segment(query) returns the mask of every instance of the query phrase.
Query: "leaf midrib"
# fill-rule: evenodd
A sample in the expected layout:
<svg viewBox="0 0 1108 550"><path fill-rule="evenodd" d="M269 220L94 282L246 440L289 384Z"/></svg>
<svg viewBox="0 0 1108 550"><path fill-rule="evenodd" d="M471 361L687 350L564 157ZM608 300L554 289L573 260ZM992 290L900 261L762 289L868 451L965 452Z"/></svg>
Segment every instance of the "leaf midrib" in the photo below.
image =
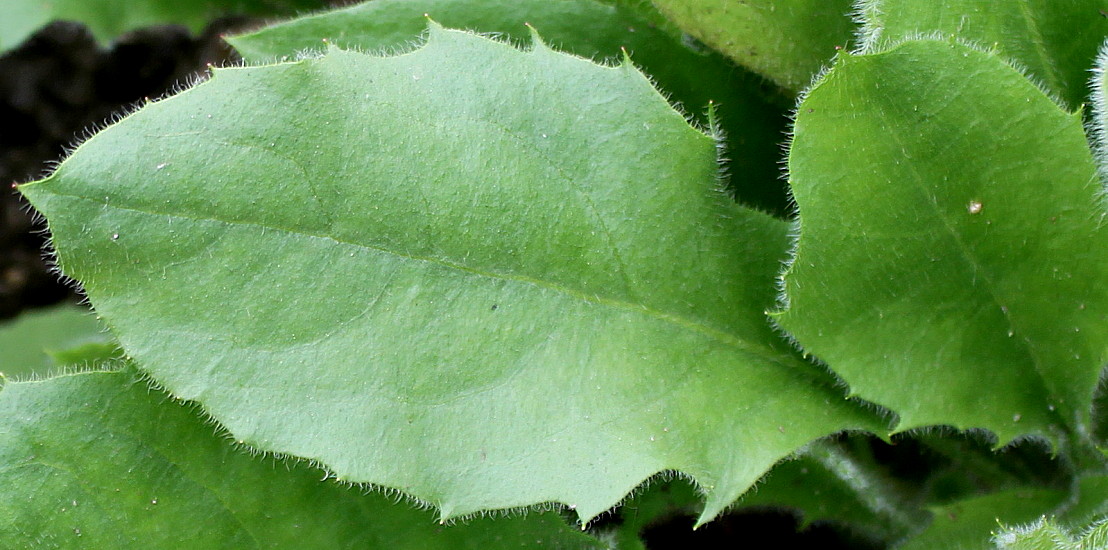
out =
<svg viewBox="0 0 1108 550"><path fill-rule="evenodd" d="M914 163L907 163L915 176L908 182L919 193L927 198L926 203L954 243L961 257L973 269L974 277L981 277L984 284L975 286L983 287L991 299L999 308L1012 330L1021 325L1016 322L1010 309L996 291L996 284L991 275L977 259L939 206L937 195L928 192L923 183L926 179ZM1049 402L1053 392L1053 386L1048 381L1042 366L1042 361L1036 352L1035 348L1027 337L1022 337L1016 340L1025 351L1026 356L1030 359L1034 371L1045 394L1045 401ZM901 149L907 152L908 148L898 132L890 131L886 133Z"/></svg>
<svg viewBox="0 0 1108 550"><path fill-rule="evenodd" d="M692 319L643 305L583 292L551 281L515 274L507 274L476 268L441 258L409 254L363 243L345 241L328 234L315 234L307 231L246 221L232 221L218 218L152 211L70 193L61 193L54 190L43 190L51 195L84 201L111 209L158 217L173 218L278 231L292 235L325 240L342 245L389 255L407 260L430 263L476 276L530 285L562 294L581 301L643 315L698 334L743 353L757 355L770 362L783 365L799 362L795 357L767 346L749 341L741 337Z"/></svg>

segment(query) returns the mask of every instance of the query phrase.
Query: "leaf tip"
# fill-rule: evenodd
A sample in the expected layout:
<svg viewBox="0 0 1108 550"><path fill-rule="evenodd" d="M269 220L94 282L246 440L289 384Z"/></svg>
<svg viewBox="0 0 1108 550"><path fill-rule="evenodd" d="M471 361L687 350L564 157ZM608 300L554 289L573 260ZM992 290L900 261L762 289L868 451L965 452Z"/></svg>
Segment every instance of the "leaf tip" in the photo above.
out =
<svg viewBox="0 0 1108 550"><path fill-rule="evenodd" d="M545 43L537 29L529 22L524 22L524 24L527 28L531 39L532 51L543 50L550 50L549 46Z"/></svg>
<svg viewBox="0 0 1108 550"><path fill-rule="evenodd" d="M446 32L446 29L439 23L432 18L428 13L423 13L427 23L427 28L429 36L433 38L437 36Z"/></svg>
<svg viewBox="0 0 1108 550"><path fill-rule="evenodd" d="M632 65L632 61L629 53L626 47L621 45L620 48L621 51L623 64L628 66Z"/></svg>

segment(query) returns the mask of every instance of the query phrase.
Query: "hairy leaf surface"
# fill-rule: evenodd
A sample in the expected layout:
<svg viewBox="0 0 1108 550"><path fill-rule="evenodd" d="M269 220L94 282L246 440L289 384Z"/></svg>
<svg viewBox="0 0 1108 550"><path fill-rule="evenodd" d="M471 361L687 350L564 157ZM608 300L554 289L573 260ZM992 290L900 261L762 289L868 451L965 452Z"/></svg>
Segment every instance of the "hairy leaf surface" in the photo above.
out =
<svg viewBox="0 0 1108 550"><path fill-rule="evenodd" d="M762 311L773 303L772 282L787 245L785 222L736 206L716 186L715 140L688 125L630 64L607 68L536 45L531 52L433 25L428 45L410 54L382 59L335 49L320 59L268 67L220 70L210 82L147 108L88 141L47 180L21 188L50 221L63 271L80 281L129 354L175 395L199 402L238 438L259 448L319 460L344 480L377 483L405 491L439 507L443 516L552 501L569 504L586 520L608 508L649 475L672 468L692 475L708 493L707 518L734 500L774 462L814 438L849 427L879 430L885 425L849 401L773 332Z"/></svg>
<svg viewBox="0 0 1108 550"><path fill-rule="evenodd" d="M933 0L926 2L910 0L870 0L864 4L862 11L865 23L863 48L873 51L915 36L937 33L956 37L997 51L1028 71L1029 75L1072 110L1088 101L1088 73L1100 45L1108 31L1108 0L1026 0L1001 4L988 0Z"/></svg>
<svg viewBox="0 0 1108 550"><path fill-rule="evenodd" d="M1095 550L1108 548L1108 522L1100 522L1077 534L1072 533L1064 527L1059 525L1052 519L1044 518L1025 526L1004 526L995 538L996 546L999 550Z"/></svg>
<svg viewBox="0 0 1108 550"><path fill-rule="evenodd" d="M764 75L786 90L795 92L808 85L822 66L830 61L838 48L847 48L855 26L851 18L852 4L851 0L753 0L738 2L731 0L654 0L655 5L688 32L739 63Z"/></svg>
<svg viewBox="0 0 1108 550"><path fill-rule="evenodd" d="M810 352L825 360L861 396L894 409L900 416L899 430L935 424L992 429L1002 444L1029 432L1055 438L1061 430L1086 430L1093 391L1108 356L1108 298L1101 283L1108 279L1108 251L1095 169L1078 114L1067 114L1000 58L946 41L910 42L883 53L845 57L800 106L790 160L792 184L800 215L800 238L785 281L788 308L777 319Z"/></svg>
<svg viewBox="0 0 1108 550"><path fill-rule="evenodd" d="M704 126L710 123L706 116L710 102L716 104L717 124L725 135L731 187L741 202L784 215L787 202L779 167L780 149L786 130L786 108L767 99L762 78L740 69L719 54L692 50L640 14L641 8L614 6L591 0L374 0L356 6L297 19L228 39L248 61L257 62L290 57L303 50L320 50L327 42L346 49L377 52L409 49L426 29L428 16L447 27L468 29L520 42L530 41L527 25L535 27L551 47L590 59L620 60L624 49L665 94Z"/></svg>
<svg viewBox="0 0 1108 550"><path fill-rule="evenodd" d="M455 526L437 526L431 514L379 494L367 494L320 479L322 473L303 464L248 454L245 449L235 449L188 405L175 402L137 378L132 370L117 372L89 372L36 382L10 382L0 390L0 497L0 536L5 548L320 548L494 549L499 548L601 548L600 544L568 525L555 513L496 519L486 518Z"/></svg>
<svg viewBox="0 0 1108 550"><path fill-rule="evenodd" d="M1090 80L1091 92L1091 123L1090 133L1102 183L1108 186L1108 96L1105 91L1108 87L1108 38L1106 38L1105 44L1101 46L1096 59L1096 63L1091 70L1092 76Z"/></svg>
<svg viewBox="0 0 1108 550"><path fill-rule="evenodd" d="M318 8L324 3L319 0L191 0L187 1L163 0L3 0L3 15L0 19L0 50L6 50L17 45L38 28L55 19L73 20L85 23L99 40L107 41L129 30L153 24L182 24L196 32L219 15L236 14L269 15Z"/></svg>

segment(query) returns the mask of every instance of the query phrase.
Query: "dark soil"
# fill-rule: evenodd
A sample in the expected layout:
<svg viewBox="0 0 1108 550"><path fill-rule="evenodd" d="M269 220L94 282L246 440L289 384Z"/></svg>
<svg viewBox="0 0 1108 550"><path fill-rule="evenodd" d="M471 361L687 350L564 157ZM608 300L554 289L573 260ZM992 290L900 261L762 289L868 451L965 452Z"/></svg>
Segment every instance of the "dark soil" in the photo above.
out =
<svg viewBox="0 0 1108 550"><path fill-rule="evenodd" d="M208 66L237 62L237 57L219 35L252 24L247 18L225 18L212 23L200 36L194 37L184 27L168 25L141 29L122 36L107 49L100 48L86 27L74 22L56 22L40 30L20 46L0 56L0 202L0 319L10 318L26 308L48 305L75 297L75 289L59 281L42 255L46 237L41 223L11 185L42 177L80 138L145 98L156 98L197 77Z"/></svg>
<svg viewBox="0 0 1108 550"><path fill-rule="evenodd" d="M768 509L746 511L726 515L693 532L695 516L675 516L648 526L641 534L642 539L649 550L685 550L689 549L712 550L737 549L766 550L786 548L833 550L877 550L881 548L878 544L853 535L845 530L826 523L818 523L801 530L797 515L785 511Z"/></svg>

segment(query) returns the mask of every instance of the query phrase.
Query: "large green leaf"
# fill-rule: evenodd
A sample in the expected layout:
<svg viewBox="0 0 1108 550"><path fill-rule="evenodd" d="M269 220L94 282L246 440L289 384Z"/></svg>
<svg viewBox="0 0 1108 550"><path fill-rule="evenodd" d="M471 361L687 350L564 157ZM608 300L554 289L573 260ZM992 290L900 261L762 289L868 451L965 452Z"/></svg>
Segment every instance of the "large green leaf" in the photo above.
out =
<svg viewBox="0 0 1108 550"><path fill-rule="evenodd" d="M0 390L0 531L4 548L231 548L484 549L529 547L546 548L598 548L602 545L578 532L552 513L497 519L487 518L456 526L436 526L431 514L381 494L370 494L321 479L321 472L300 463L249 454L219 435L187 404L175 402L126 370L118 372L89 372L36 382L10 382Z"/></svg>
<svg viewBox="0 0 1108 550"><path fill-rule="evenodd" d="M848 47L854 31L851 0L746 0L654 0L654 4L686 31L743 65L764 75L787 90L795 92L808 85L824 64L830 61L838 49Z"/></svg>
<svg viewBox="0 0 1108 550"><path fill-rule="evenodd" d="M991 0L869 0L863 3L862 13L865 20L863 49L872 52L910 37L936 33L953 36L996 50L1027 70L1032 78L1074 110L1088 100L1088 72L1096 55L1097 49L1108 32L1108 20L1104 15L1108 7L1108 0L1022 0L1001 5Z"/></svg>
<svg viewBox="0 0 1108 550"><path fill-rule="evenodd" d="M27 312L16 319L0 325L0 373L11 378L19 378L43 375L56 368L72 362L65 358L75 355L71 348L112 349L114 345L105 328L88 309L69 304L65 304L47 309Z"/></svg>
<svg viewBox="0 0 1108 550"><path fill-rule="evenodd" d="M898 550L931 550L935 549L990 550L994 548L992 539L1000 524L1012 525L1029 523L1052 511L1065 500L1066 493L1061 491L1027 488L1007 491L964 500L933 508L934 519L927 529L910 539L905 544L898 546Z"/></svg>
<svg viewBox="0 0 1108 550"><path fill-rule="evenodd" d="M684 470L704 487L709 518L735 499L774 462L814 438L852 426L880 431L886 424L844 398L822 371L801 360L768 324L762 311L773 303L772 282L787 245L785 222L734 205L716 186L715 141L688 125L630 64L608 68L537 45L528 53L478 36L432 27L428 45L406 56L379 58L335 49L320 59L268 67L220 70L209 83L148 107L83 144L48 180L21 188L49 220L63 271L79 280L128 353L174 394L198 401L239 439L256 447L319 460L345 481L377 483L405 491L439 508L443 516L550 501L567 503L587 520L611 506L642 480L662 470Z"/></svg>
<svg viewBox="0 0 1108 550"><path fill-rule="evenodd" d="M428 16L447 27L468 29L526 43L530 38L526 25L534 26L552 47L586 58L620 61L624 48L670 99L683 105L685 110L706 127L709 102L716 103L719 128L725 133L732 188L741 202L782 214L786 211L786 194L780 176L780 143L785 135L787 120L785 108L764 98L765 92L759 78L738 68L718 54L694 51L641 15L639 10L588 0L374 0L351 7L297 19L228 39L249 62L293 58L298 51L321 49L325 43L363 51L396 51L408 48L426 29Z"/></svg>
<svg viewBox="0 0 1108 550"><path fill-rule="evenodd" d="M1108 356L1108 297L1101 285L1108 277L1108 256L1096 175L1079 114L1066 113L998 57L949 42L919 40L874 55L845 56L800 106L790 158L791 182L800 213L801 235L785 281L788 307L777 319L808 351L822 358L861 396L894 409L900 416L900 430L935 424L992 429L1003 443L1028 432L1057 437L1059 429L1086 429L1093 391Z"/></svg>
<svg viewBox="0 0 1108 550"><path fill-rule="evenodd" d="M270 15L317 8L324 3L319 0L44 0L4 0L0 22L0 50L6 50L18 44L38 28L55 19L75 20L86 24L98 39L106 41L130 30L147 25L172 23L185 25L196 32L214 18L229 13L241 13L255 15Z"/></svg>

